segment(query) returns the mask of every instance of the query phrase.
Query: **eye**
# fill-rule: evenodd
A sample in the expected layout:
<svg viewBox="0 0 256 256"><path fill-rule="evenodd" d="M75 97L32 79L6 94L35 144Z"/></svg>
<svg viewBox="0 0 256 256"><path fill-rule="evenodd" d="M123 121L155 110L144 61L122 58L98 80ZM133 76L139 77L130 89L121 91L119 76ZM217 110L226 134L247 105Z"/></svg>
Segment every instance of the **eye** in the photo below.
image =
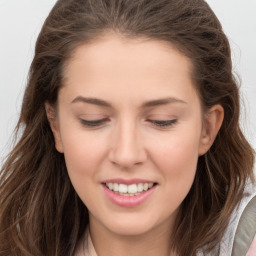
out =
<svg viewBox="0 0 256 256"><path fill-rule="evenodd" d="M177 119L173 119L171 120L147 120L150 122L155 126L162 128L167 128L172 126L177 123Z"/></svg>
<svg viewBox="0 0 256 256"><path fill-rule="evenodd" d="M103 119L95 120L90 120L80 119L80 121L83 126L90 127L99 127L105 124L108 120L107 118Z"/></svg>

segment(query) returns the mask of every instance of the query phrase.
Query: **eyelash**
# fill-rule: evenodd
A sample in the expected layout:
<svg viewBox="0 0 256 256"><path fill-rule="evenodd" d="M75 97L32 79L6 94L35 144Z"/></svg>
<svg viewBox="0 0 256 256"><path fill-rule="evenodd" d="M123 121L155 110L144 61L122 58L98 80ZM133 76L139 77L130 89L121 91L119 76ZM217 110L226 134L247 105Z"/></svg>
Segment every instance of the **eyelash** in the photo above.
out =
<svg viewBox="0 0 256 256"><path fill-rule="evenodd" d="M107 120L107 119L94 120L92 121L82 119L80 120L82 124L83 125L89 127L97 127L101 126L108 121Z"/></svg>
<svg viewBox="0 0 256 256"><path fill-rule="evenodd" d="M153 125L158 127L161 128L167 128L172 126L177 123L177 119L174 119L170 120L146 120L153 124ZM103 119L90 121L88 120L81 119L80 122L81 120L82 125L89 127L95 127L93 128L99 127L106 123L109 120L107 119Z"/></svg>
<svg viewBox="0 0 256 256"><path fill-rule="evenodd" d="M177 123L177 119L173 119L171 120L147 120L149 121L155 126L162 128L167 128L172 126Z"/></svg>

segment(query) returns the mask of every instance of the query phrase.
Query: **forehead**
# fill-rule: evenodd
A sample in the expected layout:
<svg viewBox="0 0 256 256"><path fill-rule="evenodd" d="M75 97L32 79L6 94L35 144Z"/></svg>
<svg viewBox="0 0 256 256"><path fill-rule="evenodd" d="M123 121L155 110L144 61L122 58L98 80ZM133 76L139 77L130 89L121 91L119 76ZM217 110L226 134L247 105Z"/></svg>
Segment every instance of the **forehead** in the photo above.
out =
<svg viewBox="0 0 256 256"><path fill-rule="evenodd" d="M169 42L165 41L139 37L140 38L128 38L118 34L109 32L104 34L93 41L89 43L83 44L76 48L73 52L70 59L66 62L69 69L72 64L81 62L85 57L89 61L88 64L93 65L91 64L103 65L106 69L106 64L108 64L110 60L115 65L115 61L122 60L122 66L130 64L129 62L132 61L136 64L140 64L144 67L148 68L153 67L155 70L158 66L161 71L169 68L171 64L176 65L174 61L178 59L180 64L184 66L184 68L189 73L191 69L192 65L191 61L175 47L175 45ZM170 59L170 54L173 57Z"/></svg>
<svg viewBox="0 0 256 256"><path fill-rule="evenodd" d="M139 95L160 98L168 91L178 94L190 90L194 90L194 86L191 77L192 64L190 60L182 54L170 43L163 41L141 38L132 39L123 37L116 34L109 33L90 43L79 46L73 53L71 58L67 62L65 66L65 82L64 87L68 87L77 93L83 91L88 94L98 94L88 96L106 97L114 93L120 96ZM170 95L175 97L176 95Z"/></svg>

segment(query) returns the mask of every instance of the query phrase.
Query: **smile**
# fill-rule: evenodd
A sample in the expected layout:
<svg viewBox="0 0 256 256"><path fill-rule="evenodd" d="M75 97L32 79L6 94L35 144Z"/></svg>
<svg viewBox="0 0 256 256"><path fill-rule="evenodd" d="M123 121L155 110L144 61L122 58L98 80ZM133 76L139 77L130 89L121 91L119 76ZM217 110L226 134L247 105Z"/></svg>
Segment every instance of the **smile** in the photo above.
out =
<svg viewBox="0 0 256 256"><path fill-rule="evenodd" d="M119 181L111 181L102 183L102 186L105 194L110 201L116 205L122 207L135 207L141 205L151 197L152 197L155 190L158 184L157 183L142 181L125 182ZM124 184L127 183L129 184Z"/></svg>
<svg viewBox="0 0 256 256"><path fill-rule="evenodd" d="M154 183L143 183L126 185L126 184L111 183L107 183L105 184L108 189L115 192L117 194L124 196L136 196L140 194L145 191L146 191L153 187Z"/></svg>

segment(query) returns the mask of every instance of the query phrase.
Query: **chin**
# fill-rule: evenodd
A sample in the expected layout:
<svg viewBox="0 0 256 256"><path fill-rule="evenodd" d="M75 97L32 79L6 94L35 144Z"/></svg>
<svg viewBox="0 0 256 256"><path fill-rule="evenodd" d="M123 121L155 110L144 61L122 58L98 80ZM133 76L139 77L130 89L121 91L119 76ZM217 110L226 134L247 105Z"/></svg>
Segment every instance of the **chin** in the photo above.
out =
<svg viewBox="0 0 256 256"><path fill-rule="evenodd" d="M154 226L154 222L152 219L139 218L141 217L135 215L134 218L128 217L127 218L121 217L115 218L110 222L105 222L107 223L106 228L110 231L118 235L123 236L137 236L145 234L149 232L154 229L155 226L157 226L156 222Z"/></svg>
<svg viewBox="0 0 256 256"><path fill-rule="evenodd" d="M124 223L121 225L117 225L109 227L110 231L120 236L139 236L144 234L150 231L152 227L150 227L147 225L131 225L129 224L125 225Z"/></svg>

